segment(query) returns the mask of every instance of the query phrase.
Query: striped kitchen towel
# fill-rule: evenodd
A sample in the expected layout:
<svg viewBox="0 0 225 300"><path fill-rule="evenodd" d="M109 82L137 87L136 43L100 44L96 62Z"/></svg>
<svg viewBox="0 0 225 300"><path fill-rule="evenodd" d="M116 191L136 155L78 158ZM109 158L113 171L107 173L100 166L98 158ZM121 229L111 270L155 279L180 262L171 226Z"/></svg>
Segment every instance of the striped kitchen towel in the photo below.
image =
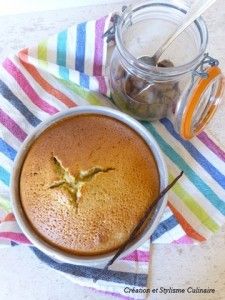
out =
<svg viewBox="0 0 225 300"><path fill-rule="evenodd" d="M108 48L106 41L102 39L102 34L110 27L111 15L97 20L87 22L73 26L41 43L36 46L20 51L17 55L7 58L0 67L0 206L5 213L0 223L0 246L15 245L15 243L31 245L29 241L23 234L17 224L11 210L9 190L10 175L15 157L24 140L38 124L59 111L65 110L78 105L113 105L98 93L109 96L109 89L106 71L107 52ZM183 169L184 175L170 193L168 206L157 229L151 238L153 243L190 243L204 241L219 230L225 220L225 153L215 140L205 131L195 138L191 142L182 140L174 130L170 121L166 119L155 123L143 123L155 138L163 151L168 167L171 181ZM40 259L78 284L102 291L113 296L126 296L123 286L138 287L146 287L147 281L149 254L149 242L146 242L142 247L113 265L109 272L108 277L93 284L91 278L101 267L78 267L60 263L51 259L35 249L32 250Z"/></svg>

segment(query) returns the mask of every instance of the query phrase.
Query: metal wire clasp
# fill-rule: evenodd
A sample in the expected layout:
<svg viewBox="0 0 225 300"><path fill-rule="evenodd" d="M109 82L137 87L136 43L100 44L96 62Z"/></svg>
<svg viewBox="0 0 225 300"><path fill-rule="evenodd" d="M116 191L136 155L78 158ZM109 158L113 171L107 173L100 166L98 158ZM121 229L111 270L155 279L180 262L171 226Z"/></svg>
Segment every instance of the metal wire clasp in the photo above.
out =
<svg viewBox="0 0 225 300"><path fill-rule="evenodd" d="M106 41L108 43L112 41L115 41L115 34L117 25L121 17L120 15L116 13L116 14L113 15L111 19L112 25L103 35L102 38L107 38ZM123 6L122 9L122 13L126 10L127 6Z"/></svg>
<svg viewBox="0 0 225 300"><path fill-rule="evenodd" d="M193 79L196 75L197 76L204 78L208 78L208 74L205 70L205 66L208 65L213 66L217 66L219 65L219 61L218 60L213 58L207 53L205 53L203 58L199 64L196 67L193 72Z"/></svg>

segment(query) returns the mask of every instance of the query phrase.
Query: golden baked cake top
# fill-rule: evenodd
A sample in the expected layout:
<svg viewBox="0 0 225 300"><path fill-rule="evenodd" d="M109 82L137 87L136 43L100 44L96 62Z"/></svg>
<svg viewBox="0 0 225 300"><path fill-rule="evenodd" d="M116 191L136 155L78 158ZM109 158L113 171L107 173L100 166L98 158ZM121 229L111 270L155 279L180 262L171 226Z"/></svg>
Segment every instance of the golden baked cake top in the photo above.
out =
<svg viewBox="0 0 225 300"><path fill-rule="evenodd" d="M159 193L159 175L154 156L145 142L135 131L119 121L107 116L91 114L70 117L58 122L47 129L36 139L30 148L23 164L20 179L20 195L22 206L27 217L34 230L45 240L51 244L67 252L78 255L94 255L106 253L116 249L127 240L132 230L142 216L149 205Z"/></svg>

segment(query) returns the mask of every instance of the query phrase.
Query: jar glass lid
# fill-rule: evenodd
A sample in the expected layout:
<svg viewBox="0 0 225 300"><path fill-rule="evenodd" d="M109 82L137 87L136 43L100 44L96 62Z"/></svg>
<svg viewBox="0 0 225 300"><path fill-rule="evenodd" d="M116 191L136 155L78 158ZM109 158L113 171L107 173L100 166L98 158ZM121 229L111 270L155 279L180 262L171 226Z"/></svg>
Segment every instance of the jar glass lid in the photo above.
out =
<svg viewBox="0 0 225 300"><path fill-rule="evenodd" d="M187 101L182 117L180 131L180 135L185 139L190 139L199 133L208 123L211 119L215 113L224 93L225 85L225 80L219 67L215 66L206 68L206 73L208 74L207 78L199 78L191 90L189 95Z"/></svg>

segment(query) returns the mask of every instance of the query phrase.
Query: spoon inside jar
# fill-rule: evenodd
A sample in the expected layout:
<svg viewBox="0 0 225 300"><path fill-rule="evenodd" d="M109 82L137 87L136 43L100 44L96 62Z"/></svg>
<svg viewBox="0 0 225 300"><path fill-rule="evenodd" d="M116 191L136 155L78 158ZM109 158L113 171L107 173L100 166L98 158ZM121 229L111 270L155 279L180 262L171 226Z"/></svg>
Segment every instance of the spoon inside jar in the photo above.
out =
<svg viewBox="0 0 225 300"><path fill-rule="evenodd" d="M150 66L157 66L159 59L165 51L176 38L189 26L209 8L216 0L197 0L199 1L194 1L194 4L192 4L184 20L184 21L176 30L165 42L156 52L153 56L143 56L139 58L139 60Z"/></svg>

